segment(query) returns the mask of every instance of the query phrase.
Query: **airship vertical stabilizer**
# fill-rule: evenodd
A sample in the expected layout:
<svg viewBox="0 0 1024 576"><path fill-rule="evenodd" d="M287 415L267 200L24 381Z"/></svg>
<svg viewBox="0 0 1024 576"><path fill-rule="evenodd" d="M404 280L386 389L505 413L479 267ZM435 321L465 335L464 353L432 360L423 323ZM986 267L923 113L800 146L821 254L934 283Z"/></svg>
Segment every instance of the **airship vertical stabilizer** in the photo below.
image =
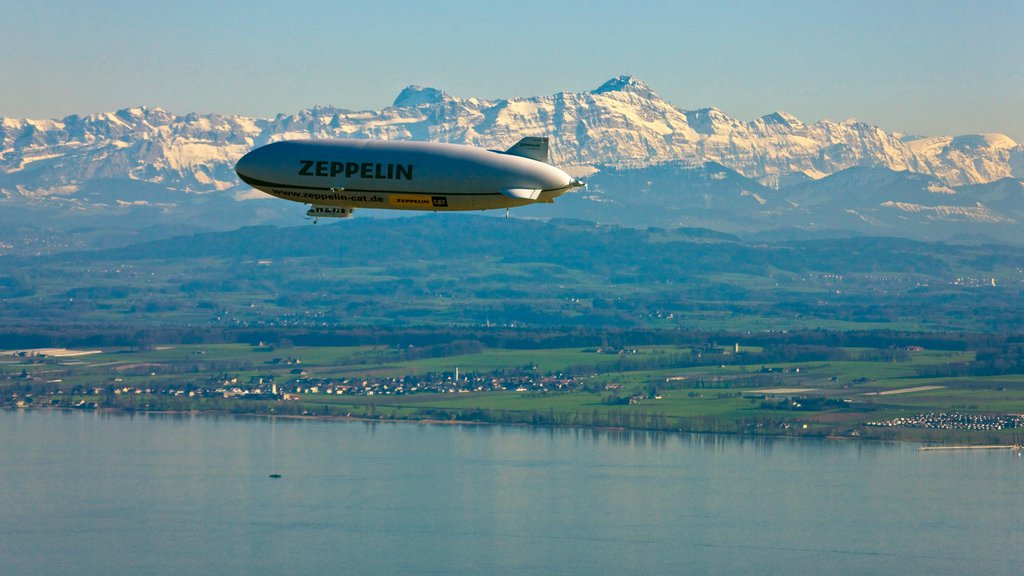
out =
<svg viewBox="0 0 1024 576"><path fill-rule="evenodd" d="M548 137L527 137L522 139L516 144L507 150L505 154L519 156L546 163L548 163Z"/></svg>

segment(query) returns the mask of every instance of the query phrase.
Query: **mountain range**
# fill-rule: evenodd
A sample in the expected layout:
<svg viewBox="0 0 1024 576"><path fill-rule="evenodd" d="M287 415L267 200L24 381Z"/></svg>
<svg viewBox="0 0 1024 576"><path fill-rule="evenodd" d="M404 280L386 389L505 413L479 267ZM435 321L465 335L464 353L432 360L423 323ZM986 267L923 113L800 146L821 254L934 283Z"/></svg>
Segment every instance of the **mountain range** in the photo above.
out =
<svg viewBox="0 0 1024 576"><path fill-rule="evenodd" d="M242 184L233 173L234 162L248 150L271 141L296 138L364 138L442 141L503 150L527 134L550 136L551 161L588 180L589 189L562 198L555 204L517 210L527 217L572 217L632 226L702 226L739 234L868 234L965 241L1021 242L1020 223L1024 217L1024 147L1002 134L920 137L890 132L855 120L804 122L782 111L746 122L713 108L685 110L666 102L641 80L621 75L590 91L501 100L456 97L434 88L408 86L388 108L358 111L322 106L268 119L219 114L178 116L158 108L141 107L56 120L0 119L0 219L9 231L0 233L0 251L22 241L10 231L28 226L63 231L93 226L117 231L227 229L246 224L298 222L301 207L270 199Z"/></svg>

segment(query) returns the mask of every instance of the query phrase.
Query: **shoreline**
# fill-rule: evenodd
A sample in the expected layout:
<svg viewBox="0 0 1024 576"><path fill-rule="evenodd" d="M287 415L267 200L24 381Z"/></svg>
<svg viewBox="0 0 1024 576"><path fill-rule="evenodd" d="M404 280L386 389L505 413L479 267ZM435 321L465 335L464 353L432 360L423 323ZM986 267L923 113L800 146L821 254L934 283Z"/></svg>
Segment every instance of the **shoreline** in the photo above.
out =
<svg viewBox="0 0 1024 576"><path fill-rule="evenodd" d="M919 451L953 451L993 446L992 441L980 439L977 443L964 442L961 438L957 443L901 437L884 438L856 435L802 434L749 434L725 431L698 431L679 429L651 429L610 426L590 426L579 424L558 424L515 422L493 422L451 419L447 420L432 418L373 418L347 415L275 414L210 410L133 410L116 407L83 408L66 406L30 406L18 407L4 406L4 410L22 410L76 412L87 411L112 415L183 416L221 416L268 419L303 420L329 422L350 422L460 426L505 426L539 429L565 429L588 430L598 432L620 432L710 436L715 435L746 439L791 439L913 444L919 445ZM1020 443L1014 440L1013 444L999 444L998 447L1007 449Z"/></svg>

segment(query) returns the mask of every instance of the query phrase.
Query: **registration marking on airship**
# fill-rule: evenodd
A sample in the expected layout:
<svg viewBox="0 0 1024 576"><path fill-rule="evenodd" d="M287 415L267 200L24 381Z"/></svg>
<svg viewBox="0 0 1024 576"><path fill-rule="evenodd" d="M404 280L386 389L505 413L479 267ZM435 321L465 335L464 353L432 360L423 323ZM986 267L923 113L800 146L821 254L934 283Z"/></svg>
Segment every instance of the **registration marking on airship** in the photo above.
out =
<svg viewBox="0 0 1024 576"><path fill-rule="evenodd" d="M361 140L296 140L275 142L253 150L240 159L235 168L237 174L247 184L270 195L310 205L307 216L349 218L355 208L445 211L483 210L517 207L535 203L550 203L557 197L584 184L548 162L548 138L526 137L506 151L494 151L471 146L428 142Z"/></svg>

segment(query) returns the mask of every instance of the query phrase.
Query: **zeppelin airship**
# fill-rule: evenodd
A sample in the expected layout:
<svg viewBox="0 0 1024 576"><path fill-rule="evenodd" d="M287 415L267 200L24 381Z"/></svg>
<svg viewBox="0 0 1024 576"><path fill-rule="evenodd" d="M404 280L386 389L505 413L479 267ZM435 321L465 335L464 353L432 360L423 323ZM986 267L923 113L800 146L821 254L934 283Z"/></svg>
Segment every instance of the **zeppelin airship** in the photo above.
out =
<svg viewBox="0 0 1024 576"><path fill-rule="evenodd" d="M463 145L425 142L364 140L300 140L275 142L250 151L238 161L235 171L246 184L273 196L310 205L307 215L313 217L350 217L356 208L445 211L481 210L518 207L534 203L550 203L557 197L584 184L548 162L548 138L526 137L504 152Z"/></svg>

